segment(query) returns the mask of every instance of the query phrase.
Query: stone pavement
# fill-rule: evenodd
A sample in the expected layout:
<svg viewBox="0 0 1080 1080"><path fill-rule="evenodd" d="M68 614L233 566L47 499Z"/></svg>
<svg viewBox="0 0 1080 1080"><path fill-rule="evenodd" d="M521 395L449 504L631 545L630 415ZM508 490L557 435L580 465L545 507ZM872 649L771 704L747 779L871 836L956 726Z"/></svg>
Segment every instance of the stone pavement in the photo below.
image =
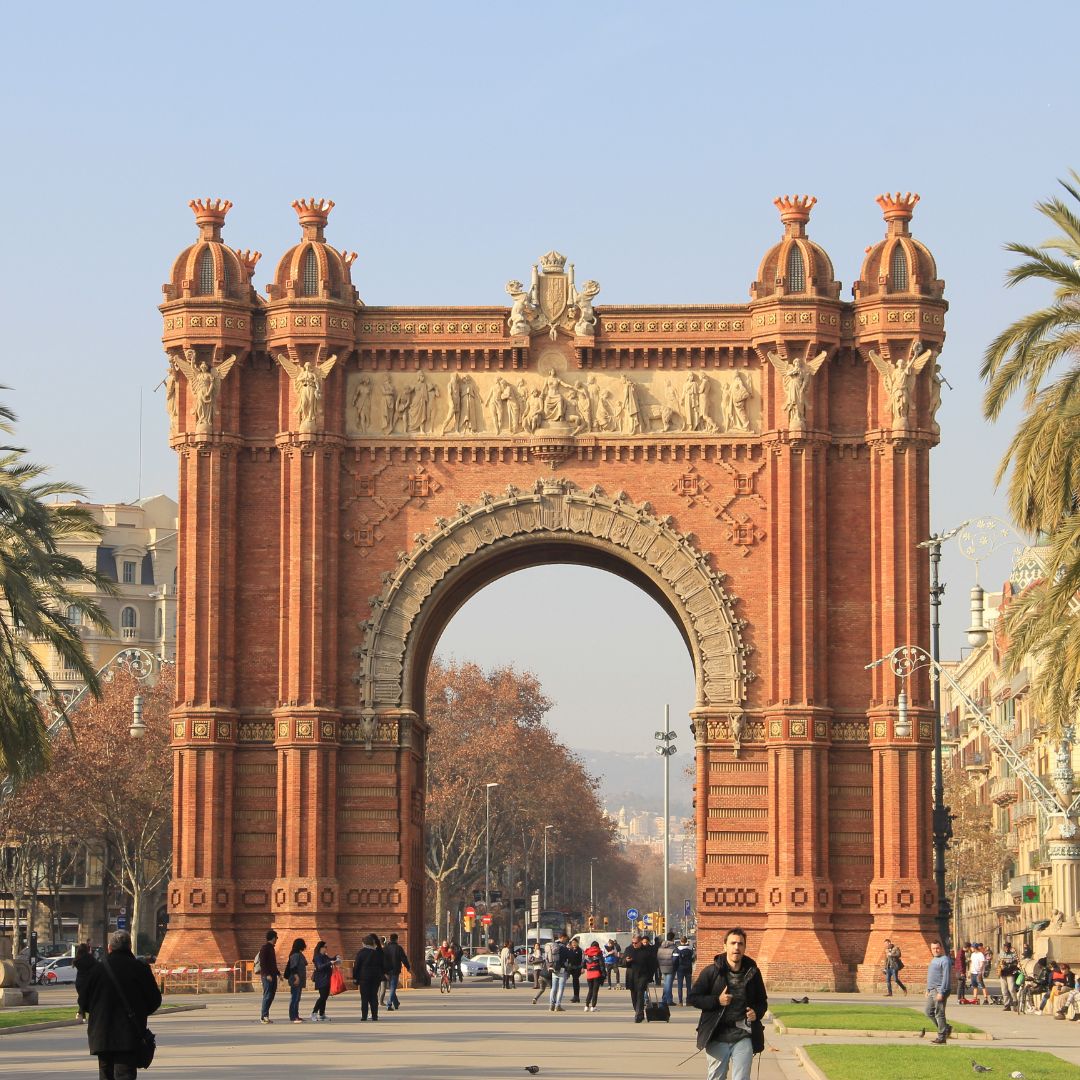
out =
<svg viewBox="0 0 1080 1080"><path fill-rule="evenodd" d="M403 993L400 1013L380 1013L379 1024L359 1023L359 997L353 990L329 1003L330 1024L287 1024L287 996L279 994L272 1013L276 1022L268 1027L257 1023L258 1000L253 994L171 998L174 1002L206 1004L206 1010L154 1017L152 1023L161 1047L148 1080L189 1077L199 1080L273 1080L361 1075L438 1080L525 1077L524 1065L540 1065L539 1079L588 1080L595 1078L703 1078L706 1072L704 1054L680 1065L693 1052L697 1010L675 1007L670 1024L633 1024L626 990L603 990L598 1013L585 1015L580 1004L554 1015L541 1003L531 1007L532 992L523 987L508 992L485 980L466 983L447 997L429 989ZM82 1026L0 1036L0 1076L14 1080L38 1077L97 1077L93 1060L87 1055L85 1030ZM954 1007L951 1014L992 1032L1002 1045L1047 1050L1080 1065L1080 1025L1041 1017L1004 1015L998 1008ZM754 1068L755 1080L807 1080L794 1048L806 1042L863 1041L852 1036L782 1037L766 1024L767 1049ZM812 1000L920 1006L920 995L897 999L818 994ZM42 1005L74 1003L74 993L67 986L42 993ZM302 1016L309 1012L313 996L305 993Z"/></svg>

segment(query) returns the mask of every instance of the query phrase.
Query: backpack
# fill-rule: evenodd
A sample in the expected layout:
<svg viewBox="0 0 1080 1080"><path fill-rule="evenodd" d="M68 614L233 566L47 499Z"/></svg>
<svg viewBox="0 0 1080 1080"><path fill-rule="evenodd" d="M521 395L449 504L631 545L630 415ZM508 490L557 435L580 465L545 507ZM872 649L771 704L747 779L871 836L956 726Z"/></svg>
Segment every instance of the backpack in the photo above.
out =
<svg viewBox="0 0 1080 1080"><path fill-rule="evenodd" d="M261 975L262 971L261 958L261 948L257 953L253 965L253 975Z"/></svg>
<svg viewBox="0 0 1080 1080"><path fill-rule="evenodd" d="M678 968L681 971L685 971L689 972L693 970L694 956L694 950L688 945L680 945L677 958Z"/></svg>

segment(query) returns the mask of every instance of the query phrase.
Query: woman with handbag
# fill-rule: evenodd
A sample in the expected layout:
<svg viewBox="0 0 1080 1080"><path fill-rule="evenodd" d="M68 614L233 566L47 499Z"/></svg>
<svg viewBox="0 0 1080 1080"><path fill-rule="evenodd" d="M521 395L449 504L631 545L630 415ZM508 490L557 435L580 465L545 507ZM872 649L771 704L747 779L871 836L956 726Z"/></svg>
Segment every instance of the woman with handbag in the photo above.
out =
<svg viewBox="0 0 1080 1080"><path fill-rule="evenodd" d="M294 1023L302 1023L303 1021L299 1014L300 999L307 982L307 960L303 953L307 943L301 937L294 940L285 971L285 977L290 989L289 1020Z"/></svg>
<svg viewBox="0 0 1080 1080"><path fill-rule="evenodd" d="M315 947L312 959L313 971L312 983L319 996L312 1010L311 1017L312 1022L324 1022L328 1019L325 1014L326 1001L330 993L333 962L326 952L326 941L320 940Z"/></svg>

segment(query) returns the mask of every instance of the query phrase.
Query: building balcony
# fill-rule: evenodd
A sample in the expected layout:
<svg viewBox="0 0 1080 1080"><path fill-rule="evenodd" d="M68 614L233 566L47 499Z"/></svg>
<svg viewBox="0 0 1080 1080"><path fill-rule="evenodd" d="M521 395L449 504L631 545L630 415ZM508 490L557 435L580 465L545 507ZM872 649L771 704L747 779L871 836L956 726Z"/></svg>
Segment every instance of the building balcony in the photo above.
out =
<svg viewBox="0 0 1080 1080"><path fill-rule="evenodd" d="M1036 820L1038 816L1038 805L1032 800L1023 800L1016 803L1015 807L1012 814L1012 819L1014 826L1027 821Z"/></svg>
<svg viewBox="0 0 1080 1080"><path fill-rule="evenodd" d="M1013 748L1016 752L1022 754L1034 744L1035 736L1031 728L1023 728L1010 740Z"/></svg>
<svg viewBox="0 0 1080 1080"><path fill-rule="evenodd" d="M133 627L123 627L121 630L121 636L123 640L130 641L134 641L137 636L137 628Z"/></svg>
<svg viewBox="0 0 1080 1080"><path fill-rule="evenodd" d="M1007 890L1013 898L1016 904L1021 903L1024 887L1028 885L1036 884L1038 880L1037 875L1031 874L1021 874L1010 879L1007 886Z"/></svg>
<svg viewBox="0 0 1080 1080"><path fill-rule="evenodd" d="M964 762L964 768L969 775L984 775L988 774L990 767L988 756L977 752Z"/></svg>
<svg viewBox="0 0 1080 1080"><path fill-rule="evenodd" d="M1020 907L1020 897L1014 894L1008 889L1002 889L992 891L990 904L991 910L997 914L1012 914Z"/></svg>
<svg viewBox="0 0 1080 1080"><path fill-rule="evenodd" d="M990 799L997 805L1002 807L1010 805L1016 802L1018 798L1018 781L1015 776L999 777L993 779L990 784Z"/></svg>

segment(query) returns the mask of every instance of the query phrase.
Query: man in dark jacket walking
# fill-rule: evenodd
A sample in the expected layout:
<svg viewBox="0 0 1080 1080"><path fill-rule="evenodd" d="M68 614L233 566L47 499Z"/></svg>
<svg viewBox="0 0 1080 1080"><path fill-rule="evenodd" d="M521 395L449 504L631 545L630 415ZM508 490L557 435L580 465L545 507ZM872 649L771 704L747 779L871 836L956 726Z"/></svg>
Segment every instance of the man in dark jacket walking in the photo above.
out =
<svg viewBox="0 0 1080 1080"><path fill-rule="evenodd" d="M764 1050L764 1034L762 1018L768 1007L766 990L760 971L752 960L745 955L746 935L742 928L732 928L724 938L725 951L715 957L714 962L701 972L691 989L688 998L689 1004L702 1010L697 1029L697 1047L706 1051L709 1079L750 1080L753 1055Z"/></svg>
<svg viewBox="0 0 1080 1080"><path fill-rule="evenodd" d="M631 994L631 999L635 1015L635 1022L643 1022L646 997L649 984L658 971L657 948L635 932L632 938L631 944L623 954L623 962L627 969L626 982Z"/></svg>
<svg viewBox="0 0 1080 1080"><path fill-rule="evenodd" d="M388 1011L401 1009L397 993L397 989L403 967L411 973L411 967L405 950L398 942L398 933L390 933L388 944L384 948L384 962L389 978L389 984L387 1004Z"/></svg>
<svg viewBox="0 0 1080 1080"><path fill-rule="evenodd" d="M89 1052L98 1056L100 1080L135 1080L141 1040L148 1016L161 1006L162 997L151 969L132 954L130 935L125 931L117 931L110 936L107 956L87 971L85 981L78 995L78 1010L88 1016L87 1029ZM120 993L105 968L106 964L114 976L134 1018L130 1018Z"/></svg>

